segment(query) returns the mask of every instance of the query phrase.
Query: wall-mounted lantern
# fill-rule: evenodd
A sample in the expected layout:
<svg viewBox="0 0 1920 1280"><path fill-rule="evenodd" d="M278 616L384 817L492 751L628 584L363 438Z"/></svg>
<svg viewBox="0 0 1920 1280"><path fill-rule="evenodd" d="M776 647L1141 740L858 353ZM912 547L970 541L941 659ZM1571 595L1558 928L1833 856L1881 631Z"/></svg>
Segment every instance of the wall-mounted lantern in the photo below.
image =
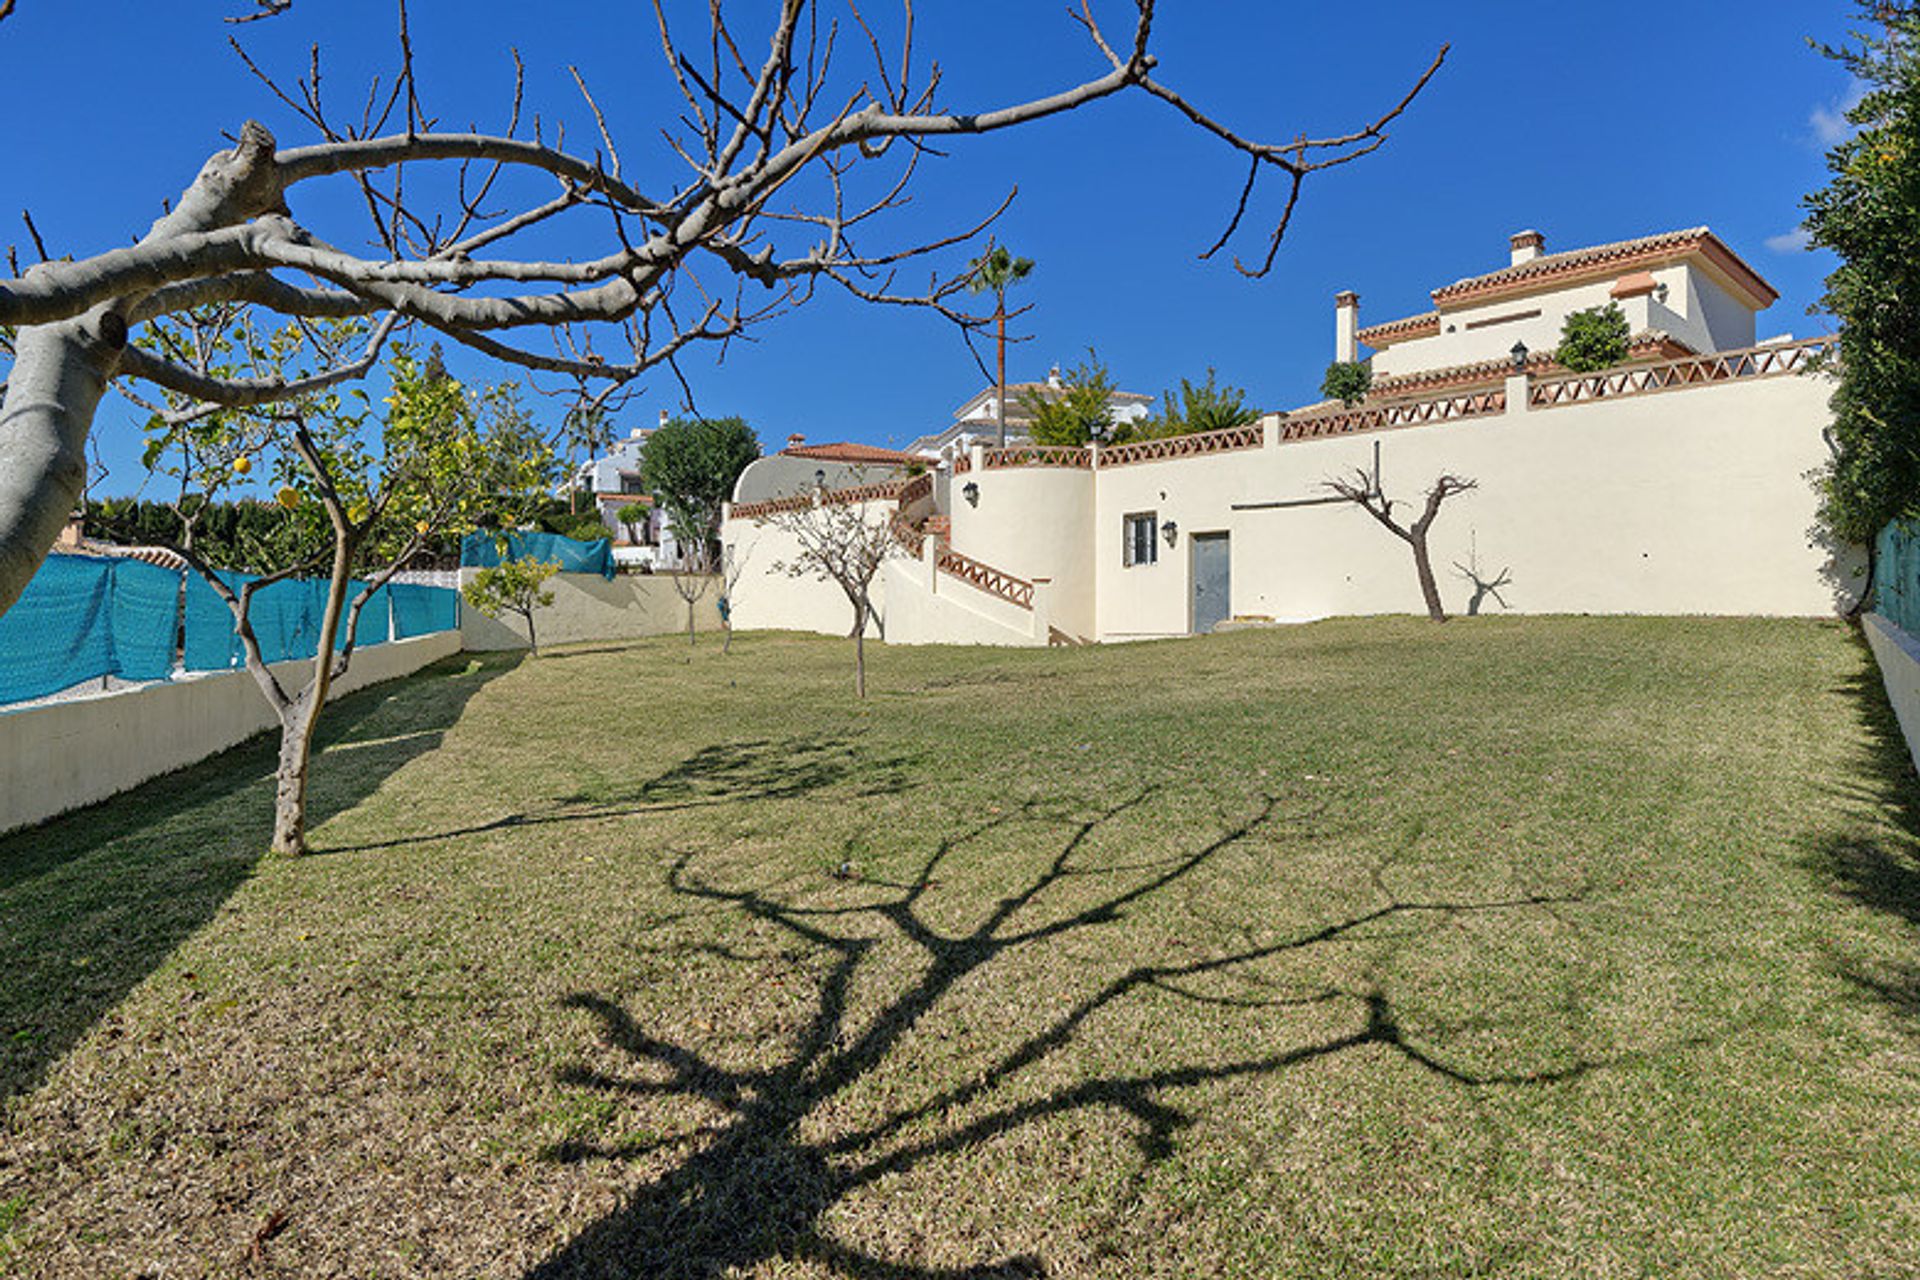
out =
<svg viewBox="0 0 1920 1280"><path fill-rule="evenodd" d="M1526 372L1529 351L1524 342L1516 342L1510 352L1513 372L1518 374Z"/></svg>
<svg viewBox="0 0 1920 1280"><path fill-rule="evenodd" d="M814 475L814 482L816 487L822 489L826 488L826 483L827 477L824 469L817 469Z"/></svg>
<svg viewBox="0 0 1920 1280"><path fill-rule="evenodd" d="M980 495L980 487L976 482L970 481L962 487L962 495L969 505L977 507Z"/></svg>
<svg viewBox="0 0 1920 1280"><path fill-rule="evenodd" d="M1162 535L1170 549L1175 545L1178 534L1178 526L1176 521L1168 520L1162 526Z"/></svg>

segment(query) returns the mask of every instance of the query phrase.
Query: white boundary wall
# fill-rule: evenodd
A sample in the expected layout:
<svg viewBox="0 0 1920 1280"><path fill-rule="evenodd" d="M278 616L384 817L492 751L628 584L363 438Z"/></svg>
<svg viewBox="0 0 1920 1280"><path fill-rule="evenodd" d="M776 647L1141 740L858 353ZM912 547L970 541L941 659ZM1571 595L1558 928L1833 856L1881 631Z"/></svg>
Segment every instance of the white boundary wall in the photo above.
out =
<svg viewBox="0 0 1920 1280"><path fill-rule="evenodd" d="M547 580L555 601L535 613L536 638L542 646L598 641L619 641L686 632L688 605L676 589L674 574L621 574L610 580L597 574L559 573ZM527 648L524 620L510 613L492 619L471 607L462 596L460 603L460 634L466 651L499 651ZM696 633L714 632L723 629L717 606L719 580L711 578L693 606ZM462 569L461 583L469 582L478 570Z"/></svg>
<svg viewBox="0 0 1920 1280"><path fill-rule="evenodd" d="M67 699L0 714L0 832L13 830L107 798L157 776L195 763L278 725L251 673L235 671L189 675L167 682L90 697ZM459 631L447 631L355 650L348 674L332 686L335 696L408 674L462 649ZM304 681L309 663L301 661L274 665L283 680Z"/></svg>
<svg viewBox="0 0 1920 1280"><path fill-rule="evenodd" d="M1883 683L1916 767L1920 769L1920 640L1878 613L1867 613L1862 620L1863 629L1878 666Z"/></svg>

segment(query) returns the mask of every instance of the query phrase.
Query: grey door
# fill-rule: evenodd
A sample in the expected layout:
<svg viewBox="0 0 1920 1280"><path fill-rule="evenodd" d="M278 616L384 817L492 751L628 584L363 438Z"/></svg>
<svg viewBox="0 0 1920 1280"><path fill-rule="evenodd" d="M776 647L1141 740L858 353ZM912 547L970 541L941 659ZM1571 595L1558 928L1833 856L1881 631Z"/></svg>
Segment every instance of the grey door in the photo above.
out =
<svg viewBox="0 0 1920 1280"><path fill-rule="evenodd" d="M1197 633L1211 632L1215 625L1231 617L1230 534L1222 532L1195 535L1192 540L1193 584L1193 630Z"/></svg>

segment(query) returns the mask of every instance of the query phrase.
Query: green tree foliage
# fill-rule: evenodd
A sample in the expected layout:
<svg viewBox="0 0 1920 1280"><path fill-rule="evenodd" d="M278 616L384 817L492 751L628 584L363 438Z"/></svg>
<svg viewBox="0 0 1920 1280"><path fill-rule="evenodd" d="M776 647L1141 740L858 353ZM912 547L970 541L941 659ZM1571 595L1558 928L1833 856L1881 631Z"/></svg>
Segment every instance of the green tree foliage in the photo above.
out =
<svg viewBox="0 0 1920 1280"><path fill-rule="evenodd" d="M462 590L469 605L490 617L498 617L504 613L515 613L526 622L530 652L536 657L538 653L534 616L537 610L552 605L554 598L552 591L545 588L545 582L560 570L559 562L522 558L502 561L499 565L479 569Z"/></svg>
<svg viewBox="0 0 1920 1280"><path fill-rule="evenodd" d="M1554 353L1554 360L1575 373L1594 372L1617 365L1626 359L1631 334L1625 314L1618 304L1610 302L1604 306L1586 309L1568 315L1563 325L1561 340Z"/></svg>
<svg viewBox="0 0 1920 1280"><path fill-rule="evenodd" d="M1372 381L1371 366L1359 361L1333 361L1326 369L1320 391L1328 400L1337 400L1350 408L1360 403L1370 390Z"/></svg>
<svg viewBox="0 0 1920 1280"><path fill-rule="evenodd" d="M1131 433L1125 425L1115 426L1110 401L1116 389L1106 365L1100 361L1095 351L1089 347L1086 360L1070 368L1062 378L1062 391L1047 394L1025 389L1019 399L1030 420L1029 435L1034 444L1054 446L1083 446L1095 439L1115 443Z"/></svg>
<svg viewBox="0 0 1920 1280"><path fill-rule="evenodd" d="M147 421L146 465L175 484L176 536L160 540L177 547L232 612L247 666L282 727L272 849L289 854L305 852L305 799L314 735L332 683L349 669L361 610L399 567L434 542L486 524L512 523L542 498L556 474L552 454L509 384L472 395L442 367L436 352L422 359L399 347L386 364L390 393L379 411L358 387L344 396L329 389L258 409L209 406L172 392ZM142 338L175 351L193 351L204 376L302 380L338 362L341 350L365 338L365 321L310 321L265 335L210 308L153 326ZM316 650L303 686L284 681L265 661L250 620L254 593L280 580L304 575L324 577L328 585ZM246 583L229 583L195 537L198 520L236 490L263 480L274 488L278 520L251 530L244 551L258 577Z"/></svg>
<svg viewBox="0 0 1920 1280"><path fill-rule="evenodd" d="M199 495L188 495L184 500L192 519L196 549L213 565L245 572L267 572L278 566L271 549L287 513L275 503L258 499L208 501ZM85 509L85 531L92 539L124 546L143 546L170 543L179 538L182 526L181 513L172 502L125 497L90 500Z"/></svg>
<svg viewBox="0 0 1920 1280"><path fill-rule="evenodd" d="M637 501L621 506L616 513L616 518L625 526L629 542L637 542L641 539L635 529L650 520L650 507Z"/></svg>
<svg viewBox="0 0 1920 1280"><path fill-rule="evenodd" d="M761 454L758 440L745 420L736 416L706 419L672 418L648 436L640 458L642 484L657 495L670 529L682 546L705 545L717 535L721 504L729 499L740 473Z"/></svg>
<svg viewBox="0 0 1920 1280"><path fill-rule="evenodd" d="M1178 399L1172 389L1162 394L1162 412L1133 425L1135 437L1154 438L1226 430L1258 421L1259 413L1244 403L1244 391L1240 388L1218 385L1216 370L1209 366L1204 384L1195 384L1185 378L1181 378Z"/></svg>
<svg viewBox="0 0 1920 1280"><path fill-rule="evenodd" d="M1843 64L1867 90L1847 115L1856 132L1828 152L1829 185L1804 200L1811 242L1837 252L1842 262L1827 278L1821 305L1839 320L1838 388L1832 399L1831 460L1820 477L1822 522L1837 538L1871 548L1882 525L1920 512L1920 5L1875 2L1858 4L1863 29L1858 47L1822 48L1822 52Z"/></svg>

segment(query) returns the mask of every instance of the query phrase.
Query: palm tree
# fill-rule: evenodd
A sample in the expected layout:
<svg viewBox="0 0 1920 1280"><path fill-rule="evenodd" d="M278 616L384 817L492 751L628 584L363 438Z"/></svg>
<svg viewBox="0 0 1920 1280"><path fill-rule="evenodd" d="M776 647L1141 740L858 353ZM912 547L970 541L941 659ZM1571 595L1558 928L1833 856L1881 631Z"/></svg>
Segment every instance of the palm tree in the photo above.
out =
<svg viewBox="0 0 1920 1280"><path fill-rule="evenodd" d="M1007 442L1005 416L1006 386L1005 356L1006 348L1006 291L1029 276L1035 265L1031 259L1013 256L1004 246L990 244L987 252L973 262L973 271L968 283L968 291L976 294L990 292L995 296L996 304L994 316L997 332L997 371L996 416L999 447L1005 448Z"/></svg>

